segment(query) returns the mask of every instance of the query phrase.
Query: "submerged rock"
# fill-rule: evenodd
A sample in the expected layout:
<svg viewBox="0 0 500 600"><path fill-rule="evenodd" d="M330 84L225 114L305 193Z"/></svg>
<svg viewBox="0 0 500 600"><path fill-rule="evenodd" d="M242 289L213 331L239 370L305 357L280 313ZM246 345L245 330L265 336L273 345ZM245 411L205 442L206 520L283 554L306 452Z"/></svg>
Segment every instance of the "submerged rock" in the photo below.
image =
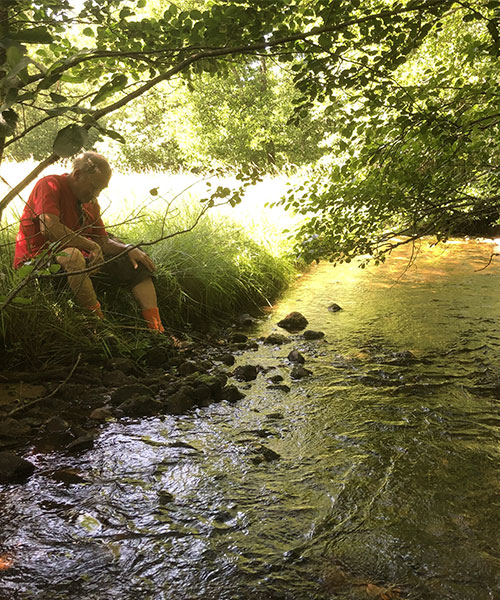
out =
<svg viewBox="0 0 500 600"><path fill-rule="evenodd" d="M312 374L312 371L303 367L303 366L300 365L293 368L289 376L293 379L301 379Z"/></svg>
<svg viewBox="0 0 500 600"><path fill-rule="evenodd" d="M294 332L299 331L305 328L308 324L308 320L300 313L295 311L290 313L283 319L277 323L278 326L285 329L290 332Z"/></svg>
<svg viewBox="0 0 500 600"><path fill-rule="evenodd" d="M288 354L287 359L291 362L300 363L298 364L303 364L305 363L305 359L303 355L295 349Z"/></svg>
<svg viewBox="0 0 500 600"><path fill-rule="evenodd" d="M287 336L277 333L273 333L268 336L263 340L264 344L271 345L281 345L287 343L291 341Z"/></svg>
<svg viewBox="0 0 500 600"><path fill-rule="evenodd" d="M337 312L341 310L343 310L341 306L336 303L332 303L329 307L328 305L328 310L331 312Z"/></svg>
<svg viewBox="0 0 500 600"><path fill-rule="evenodd" d="M30 462L10 452L0 452L0 483L8 483L21 482L27 479L35 471L35 466Z"/></svg>
<svg viewBox="0 0 500 600"><path fill-rule="evenodd" d="M245 394L240 391L236 386L232 385L227 385L229 386L224 387L221 393L221 398L226 401L230 403L235 403L239 400L245 397Z"/></svg>
<svg viewBox="0 0 500 600"><path fill-rule="evenodd" d="M235 368L233 375L237 380L242 381L251 381L256 379L258 372L257 366L253 365L243 365Z"/></svg>
<svg viewBox="0 0 500 600"><path fill-rule="evenodd" d="M314 340L323 338L325 334L321 331L310 330L306 330L303 334L303 338L307 340Z"/></svg>
<svg viewBox="0 0 500 600"><path fill-rule="evenodd" d="M281 458L280 454L265 446L261 444L256 450L257 454L252 458L252 462L257 465L263 462L270 462L277 459Z"/></svg>
<svg viewBox="0 0 500 600"><path fill-rule="evenodd" d="M268 381L274 384L277 384L283 381L283 376L279 374L275 374L277 375L270 376L268 379Z"/></svg>
<svg viewBox="0 0 500 600"><path fill-rule="evenodd" d="M286 393L288 393L290 392L290 388L288 385L284 384L272 384L267 386L267 389L277 390L282 391Z"/></svg>

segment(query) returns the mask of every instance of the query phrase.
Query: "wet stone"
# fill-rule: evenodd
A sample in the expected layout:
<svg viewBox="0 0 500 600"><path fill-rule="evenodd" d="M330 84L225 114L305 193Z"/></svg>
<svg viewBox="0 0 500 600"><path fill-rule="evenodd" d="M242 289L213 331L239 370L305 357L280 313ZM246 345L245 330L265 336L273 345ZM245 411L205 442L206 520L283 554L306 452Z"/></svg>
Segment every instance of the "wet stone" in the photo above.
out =
<svg viewBox="0 0 500 600"><path fill-rule="evenodd" d="M280 345L288 343L291 341L287 336L281 334L275 333L268 335L263 341L265 345Z"/></svg>
<svg viewBox="0 0 500 600"><path fill-rule="evenodd" d="M75 453L92 449L94 445L94 433L88 433L82 435L76 439L66 446L66 450L69 452Z"/></svg>
<svg viewBox="0 0 500 600"><path fill-rule="evenodd" d="M293 379L301 379L308 376L312 374L312 371L301 366L298 366L293 368L289 376Z"/></svg>
<svg viewBox="0 0 500 600"><path fill-rule="evenodd" d="M0 483L8 483L21 482L27 479L35 470L35 466L30 462L10 452L0 452Z"/></svg>
<svg viewBox="0 0 500 600"><path fill-rule="evenodd" d="M282 391L282 392L289 393L290 391L291 390L289 386L285 384L272 384L267 386L267 389Z"/></svg>
<svg viewBox="0 0 500 600"><path fill-rule="evenodd" d="M336 303L333 303L327 307L330 312L337 312L341 310L343 310L341 306Z"/></svg>
<svg viewBox="0 0 500 600"><path fill-rule="evenodd" d="M252 458L252 462L257 465L264 462L270 462L278 459L282 457L279 454L271 449L265 446L261 446L256 450L257 454Z"/></svg>
<svg viewBox="0 0 500 600"><path fill-rule="evenodd" d="M303 355L298 351L294 349L288 354L287 359L291 362L300 363L298 364L303 364L305 363L305 359Z"/></svg>
<svg viewBox="0 0 500 600"><path fill-rule="evenodd" d="M248 337L244 334L239 332L232 333L229 339L231 343L245 343L248 341Z"/></svg>
<svg viewBox="0 0 500 600"><path fill-rule="evenodd" d="M16 438L17 437L22 437L28 435L31 431L31 427L27 424L19 420L12 418L7 417L0 422L0 436Z"/></svg>
<svg viewBox="0 0 500 600"><path fill-rule="evenodd" d="M283 381L283 379L284 379L282 375L277 374L277 375L270 376L268 379L268 381L274 384L277 384Z"/></svg>
<svg viewBox="0 0 500 600"><path fill-rule="evenodd" d="M166 399L163 403L163 409L166 413L176 415L183 414L192 409L195 405L194 392L194 388L190 388L189 386L183 386L179 391Z"/></svg>
<svg viewBox="0 0 500 600"><path fill-rule="evenodd" d="M126 400L134 396L152 396L153 394L152 390L148 387L141 384L137 383L123 386L114 391L111 395L111 399L114 405L120 404Z"/></svg>
<svg viewBox="0 0 500 600"><path fill-rule="evenodd" d="M216 360L221 362L227 366L233 366L235 362L235 358L232 354L228 353L224 353L213 358Z"/></svg>
<svg viewBox="0 0 500 600"><path fill-rule="evenodd" d="M302 335L304 339L309 340L315 340L320 339L324 337L324 332L312 330L306 330Z"/></svg>
<svg viewBox="0 0 500 600"><path fill-rule="evenodd" d="M50 434L59 433L63 433L69 430L70 426L68 422L60 417L54 416L45 423L44 430L45 432Z"/></svg>
<svg viewBox="0 0 500 600"><path fill-rule="evenodd" d="M227 385L229 386L224 387L221 393L221 398L226 401L230 403L235 403L241 399L245 397L245 394L240 391L236 386L232 385Z"/></svg>
<svg viewBox="0 0 500 600"><path fill-rule="evenodd" d="M103 374L102 379L104 385L110 387L118 387L132 383L133 379L120 370L115 370Z"/></svg>
<svg viewBox="0 0 500 600"><path fill-rule="evenodd" d="M117 358L112 358L105 362L105 366L108 370L113 371L120 371L127 375L138 375L140 371L138 367L134 361L130 359L121 357L115 357Z"/></svg>
<svg viewBox="0 0 500 600"><path fill-rule="evenodd" d="M278 326L285 329L290 332L294 332L299 331L305 328L308 324L308 320L300 313L295 311L290 313L285 317L277 323Z"/></svg>
<svg viewBox="0 0 500 600"><path fill-rule="evenodd" d="M246 313L244 313L238 316L238 324L242 327L250 327L256 323L256 319L250 315Z"/></svg>
<svg viewBox="0 0 500 600"><path fill-rule="evenodd" d="M253 365L242 365L244 366L239 366L234 370L233 375L237 380L242 381L251 381L257 378L258 371L257 366Z"/></svg>
<svg viewBox="0 0 500 600"><path fill-rule="evenodd" d="M97 408L90 413L89 418L96 421L101 422L105 421L113 416L112 407L107 406Z"/></svg>
<svg viewBox="0 0 500 600"><path fill-rule="evenodd" d="M197 372L202 372L206 371L203 366L196 362L191 360L187 360L178 366L177 370L179 375L183 377L190 375Z"/></svg>
<svg viewBox="0 0 500 600"><path fill-rule="evenodd" d="M141 396L134 396L126 400L117 407L124 415L133 417L146 416L151 416L156 414L161 411L161 404L148 395Z"/></svg>

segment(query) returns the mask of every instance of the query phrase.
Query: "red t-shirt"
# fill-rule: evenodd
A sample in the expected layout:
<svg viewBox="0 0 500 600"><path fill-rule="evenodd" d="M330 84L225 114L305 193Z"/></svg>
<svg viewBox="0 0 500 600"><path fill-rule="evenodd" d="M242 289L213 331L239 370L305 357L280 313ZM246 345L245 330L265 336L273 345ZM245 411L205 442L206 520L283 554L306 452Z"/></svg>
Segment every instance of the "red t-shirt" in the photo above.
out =
<svg viewBox="0 0 500 600"><path fill-rule="evenodd" d="M19 230L16 240L14 267L18 268L27 260L35 256L47 246L47 241L40 231L39 215L50 214L58 216L63 225L85 237L107 236L100 214L100 208L98 204L93 202L82 204L84 223L82 227L78 200L71 189L67 179L68 174L46 176L37 182L30 195L21 217Z"/></svg>

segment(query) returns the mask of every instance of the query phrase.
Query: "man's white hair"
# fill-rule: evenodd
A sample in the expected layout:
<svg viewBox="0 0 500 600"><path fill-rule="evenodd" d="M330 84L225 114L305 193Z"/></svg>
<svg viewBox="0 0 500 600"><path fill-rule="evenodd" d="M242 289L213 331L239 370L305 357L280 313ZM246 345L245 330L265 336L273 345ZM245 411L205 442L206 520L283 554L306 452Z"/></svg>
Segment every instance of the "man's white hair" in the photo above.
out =
<svg viewBox="0 0 500 600"><path fill-rule="evenodd" d="M77 156L73 161L73 171L77 170L88 173L106 174L109 178L111 175L111 168L107 160L102 155L92 151L87 151Z"/></svg>

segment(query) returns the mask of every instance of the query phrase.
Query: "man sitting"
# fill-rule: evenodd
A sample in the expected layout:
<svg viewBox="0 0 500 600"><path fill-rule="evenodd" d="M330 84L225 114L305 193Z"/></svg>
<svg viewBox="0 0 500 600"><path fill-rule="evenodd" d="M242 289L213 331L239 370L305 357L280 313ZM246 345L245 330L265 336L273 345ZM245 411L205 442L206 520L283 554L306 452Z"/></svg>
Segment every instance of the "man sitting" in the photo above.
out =
<svg viewBox="0 0 500 600"><path fill-rule="evenodd" d="M100 265L99 276L103 275L114 284L128 287L141 308L144 319L150 329L164 331L158 309L156 292L151 275L156 268L149 256L139 248L134 248L108 236L101 218L97 198L102 190L108 186L112 171L107 161L100 153L86 152L74 159L72 173L62 175L50 175L42 178L35 185L22 214L19 231L16 240L14 267L18 268L47 248L50 242L57 242L54 258L67 273L69 285L78 304L98 317L103 318L101 307L96 295L91 277L96 271L80 273L88 267ZM109 258L124 253L121 257L105 263Z"/></svg>

